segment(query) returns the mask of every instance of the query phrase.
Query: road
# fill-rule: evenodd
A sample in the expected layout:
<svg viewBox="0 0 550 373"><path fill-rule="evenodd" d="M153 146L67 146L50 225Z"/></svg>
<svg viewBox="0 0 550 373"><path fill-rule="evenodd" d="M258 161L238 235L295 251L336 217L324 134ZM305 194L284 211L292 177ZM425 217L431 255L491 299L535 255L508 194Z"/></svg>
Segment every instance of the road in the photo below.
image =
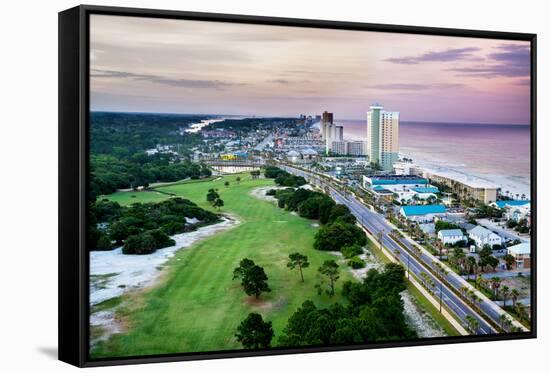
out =
<svg viewBox="0 0 550 373"><path fill-rule="evenodd" d="M517 239L524 243L530 243L530 236L521 236L510 230L498 225L497 223L493 222L488 219L478 219L477 222L488 229L493 231L502 237L508 240L512 240L512 241Z"/></svg>
<svg viewBox="0 0 550 373"><path fill-rule="evenodd" d="M351 195L345 196L330 185L302 170L283 165L279 166L285 170L308 179L315 178L317 182L328 188L331 196L336 202L347 206L360 224L364 227L376 238L382 232L382 242L385 247L392 251L401 263L419 278L422 272L426 273L435 285L435 295L439 299L441 289L443 303L457 315L464 323L467 315L473 316L479 323L478 334L490 334L498 332L443 282L433 276L426 266L434 266L434 258L421 253L419 260L391 238L389 234L394 230L382 215L371 210ZM497 323L500 315L498 311L499 307L495 304L491 305L483 301L480 305L483 312ZM449 284L459 290L466 281L452 271L445 278ZM412 244L404 239L399 241L413 252Z"/></svg>

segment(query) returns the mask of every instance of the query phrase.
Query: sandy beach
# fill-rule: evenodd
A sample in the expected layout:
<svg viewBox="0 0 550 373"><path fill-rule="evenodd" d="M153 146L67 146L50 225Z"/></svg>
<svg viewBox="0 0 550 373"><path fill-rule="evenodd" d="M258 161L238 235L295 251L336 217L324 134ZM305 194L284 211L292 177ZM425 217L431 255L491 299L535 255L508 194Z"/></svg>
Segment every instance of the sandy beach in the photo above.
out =
<svg viewBox="0 0 550 373"><path fill-rule="evenodd" d="M240 222L233 218L225 217L222 222L200 228L195 231L178 234L170 237L176 241L175 245L158 250L152 254L144 255L123 255L121 247L108 251L91 251L90 256L90 306L121 295L126 291L143 288L153 284L160 273L163 265L179 250L190 247L195 243L214 234L235 227Z"/></svg>

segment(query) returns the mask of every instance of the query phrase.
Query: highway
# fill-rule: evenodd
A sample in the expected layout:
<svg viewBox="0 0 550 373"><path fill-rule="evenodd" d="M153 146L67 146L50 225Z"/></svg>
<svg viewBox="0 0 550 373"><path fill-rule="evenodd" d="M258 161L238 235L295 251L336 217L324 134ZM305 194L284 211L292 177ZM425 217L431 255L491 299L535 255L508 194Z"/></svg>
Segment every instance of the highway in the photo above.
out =
<svg viewBox="0 0 550 373"><path fill-rule="evenodd" d="M330 185L322 181L317 177L302 170L284 165L279 166L285 170L308 180L313 178L329 190L331 196L336 202L347 206L360 224L377 239L382 232L382 242L384 246L393 252L395 257L419 279L422 272L426 273L435 284L434 291L437 298L439 300L440 288L443 295L442 299L444 304L450 309L464 322L467 315L473 316L479 323L478 334L488 334L497 333L497 331L443 282L433 275L425 266L434 266L434 258L423 253L420 255L420 259L410 254L389 235L393 230L386 220L383 215L373 211L359 201L352 195L345 196ZM498 324L500 315L496 304L492 305L488 304L484 301L479 306L484 313ZM446 277L446 281L452 286L459 291L466 281L450 270ZM400 243L415 252L410 241L400 237Z"/></svg>

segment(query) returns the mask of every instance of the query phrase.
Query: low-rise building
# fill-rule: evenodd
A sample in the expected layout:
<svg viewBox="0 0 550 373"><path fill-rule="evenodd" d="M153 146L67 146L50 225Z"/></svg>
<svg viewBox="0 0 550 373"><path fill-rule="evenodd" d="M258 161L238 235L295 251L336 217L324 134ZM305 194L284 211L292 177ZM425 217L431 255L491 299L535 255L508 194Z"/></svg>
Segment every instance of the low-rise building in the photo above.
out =
<svg viewBox="0 0 550 373"><path fill-rule="evenodd" d="M447 229L445 230L440 230L437 235L440 240L441 240L443 244L447 244L451 245L461 241L466 241L466 237L463 233L461 229Z"/></svg>
<svg viewBox="0 0 550 373"><path fill-rule="evenodd" d="M478 249L482 249L485 245L489 245L491 248L495 245L502 245L502 238L490 230L482 226L479 225L468 231L469 236L475 243Z"/></svg>
<svg viewBox="0 0 550 373"><path fill-rule="evenodd" d="M515 261L513 265L513 269L531 268L530 252L531 253L530 243L522 243L517 245L511 246L507 248L508 254L514 257Z"/></svg>
<svg viewBox="0 0 550 373"><path fill-rule="evenodd" d="M441 183L451 188L453 192L462 198L470 198L488 204L496 201L498 187L492 183L480 178L452 171L442 171L428 170L430 171L425 171L424 176L432 182Z"/></svg>
<svg viewBox="0 0 550 373"><path fill-rule="evenodd" d="M405 218L418 222L429 222L434 221L435 217L445 215L446 209L444 205L409 205L401 207L400 212Z"/></svg>

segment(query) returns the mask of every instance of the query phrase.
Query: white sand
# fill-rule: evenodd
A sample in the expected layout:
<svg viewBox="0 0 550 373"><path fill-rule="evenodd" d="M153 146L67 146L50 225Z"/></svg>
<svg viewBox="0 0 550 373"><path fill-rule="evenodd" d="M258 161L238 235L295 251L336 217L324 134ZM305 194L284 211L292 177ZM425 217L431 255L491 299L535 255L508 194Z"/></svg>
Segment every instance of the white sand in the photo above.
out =
<svg viewBox="0 0 550 373"><path fill-rule="evenodd" d="M465 165L461 164L439 164L435 162L427 160L421 157L410 154L400 153L400 157L412 158L415 164L427 170L450 171L459 173L468 176L476 177L487 181L501 188L503 194L509 190L511 198L516 199L516 194L518 194L520 199L523 193L526 197L526 199L530 199L530 182L528 179L521 177L515 177L510 175L490 174L475 173L465 169Z"/></svg>
<svg viewBox="0 0 550 373"><path fill-rule="evenodd" d="M122 247L109 251L91 251L90 256L90 305L94 305L109 299L122 295L125 291L139 289L153 284L160 273L162 267L179 249L186 248L201 240L221 231L235 227L240 222L232 218L226 218L220 223L203 227L191 232L178 234L170 237L176 241L175 245L158 250L152 254L144 255L128 255L122 254Z"/></svg>

